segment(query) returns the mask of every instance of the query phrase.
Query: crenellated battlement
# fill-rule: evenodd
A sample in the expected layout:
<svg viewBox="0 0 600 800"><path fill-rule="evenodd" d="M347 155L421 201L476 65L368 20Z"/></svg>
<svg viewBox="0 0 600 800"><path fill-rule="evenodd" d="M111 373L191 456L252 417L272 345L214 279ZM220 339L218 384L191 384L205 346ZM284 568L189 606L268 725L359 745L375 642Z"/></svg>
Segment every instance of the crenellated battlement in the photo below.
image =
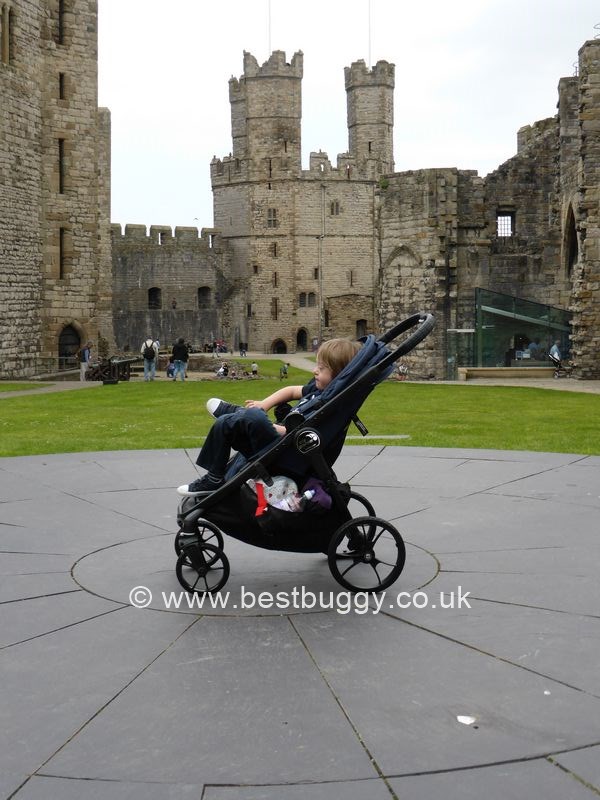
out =
<svg viewBox="0 0 600 800"><path fill-rule="evenodd" d="M395 84L395 64L381 60L371 69L367 67L364 60L359 60L344 69L345 79L345 85L347 90L355 87L374 86L385 86L393 90Z"/></svg>
<svg viewBox="0 0 600 800"><path fill-rule="evenodd" d="M261 77L291 77L299 79L303 78L303 55L302 51L297 51L293 56L291 62L286 62L286 55L284 51L278 50L272 52L268 60L259 66L256 58L249 51L244 51L244 77L248 78Z"/></svg>
<svg viewBox="0 0 600 800"><path fill-rule="evenodd" d="M220 240L220 232L214 228L202 228L200 232L197 227L176 226L174 230L169 226L153 225L148 229L146 225L136 224L125 224L124 233L121 224L111 224L111 234L113 241L125 245L155 245L159 246L184 244L189 245L197 245L200 250L210 250L215 248Z"/></svg>

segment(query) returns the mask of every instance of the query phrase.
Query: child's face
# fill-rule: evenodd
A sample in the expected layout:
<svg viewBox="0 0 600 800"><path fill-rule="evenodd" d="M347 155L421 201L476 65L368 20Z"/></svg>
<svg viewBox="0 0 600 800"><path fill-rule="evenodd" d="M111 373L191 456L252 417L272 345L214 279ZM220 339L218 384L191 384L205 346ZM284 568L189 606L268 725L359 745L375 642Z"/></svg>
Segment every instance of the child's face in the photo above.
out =
<svg viewBox="0 0 600 800"><path fill-rule="evenodd" d="M322 390L330 383L333 377L331 369L317 359L317 363L313 373L317 389Z"/></svg>

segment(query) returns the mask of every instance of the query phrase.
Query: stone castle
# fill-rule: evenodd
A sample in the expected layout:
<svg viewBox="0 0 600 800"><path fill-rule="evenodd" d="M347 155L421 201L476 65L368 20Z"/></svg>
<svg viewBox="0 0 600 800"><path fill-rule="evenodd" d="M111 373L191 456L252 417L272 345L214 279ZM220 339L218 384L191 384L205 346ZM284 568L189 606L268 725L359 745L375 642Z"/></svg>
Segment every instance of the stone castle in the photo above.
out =
<svg viewBox="0 0 600 800"><path fill-rule="evenodd" d="M432 169L395 173L393 158L394 65L381 60L371 69L359 60L345 70L349 148L333 165L326 152L311 153L308 170L301 164L301 89L304 56L297 52L290 61L278 50L262 65L245 52L243 76L229 80L232 139L231 153L210 162L215 224L203 229L158 226L110 225L110 112L97 107L97 10L93 0L0 0L0 308L0 374L4 377L26 377L70 365L80 341L93 340L100 353L137 351L148 332L168 345L180 334L200 348L216 339L264 352L310 350L322 337L359 335L385 329L416 310L432 311L439 318L435 331L410 358L415 373L438 378L454 377L457 364L517 364L531 341L546 349L555 339L574 361L576 377L600 379L600 40L587 41L579 52L579 75L559 81L557 115L519 130L517 154L485 178L470 170Z"/></svg>

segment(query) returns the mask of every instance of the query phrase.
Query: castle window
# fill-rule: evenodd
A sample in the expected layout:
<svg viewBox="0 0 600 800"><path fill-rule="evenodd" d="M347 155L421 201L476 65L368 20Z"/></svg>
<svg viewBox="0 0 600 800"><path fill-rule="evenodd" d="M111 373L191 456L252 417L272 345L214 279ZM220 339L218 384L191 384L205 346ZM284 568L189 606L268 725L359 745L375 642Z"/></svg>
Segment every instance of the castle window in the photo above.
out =
<svg viewBox="0 0 600 800"><path fill-rule="evenodd" d="M65 0L58 0L58 7L57 30L56 43L62 46L65 42Z"/></svg>
<svg viewBox="0 0 600 800"><path fill-rule="evenodd" d="M58 91L58 96L60 100L65 100L65 73L59 72Z"/></svg>
<svg viewBox="0 0 600 800"><path fill-rule="evenodd" d="M318 280L319 276L319 269L317 266L315 269L314 267L313 275L315 280Z"/></svg>
<svg viewBox="0 0 600 800"><path fill-rule="evenodd" d="M567 275L571 276L573 268L578 262L579 258L579 254L577 234L573 210L571 206L569 208L565 233L566 237L565 243L566 265Z"/></svg>
<svg viewBox="0 0 600 800"><path fill-rule="evenodd" d="M269 177L272 177L272 161L270 158L268 161L268 169Z"/></svg>
<svg viewBox="0 0 600 800"><path fill-rule="evenodd" d="M277 321L278 317L278 298L274 297L271 301L271 319L275 321Z"/></svg>
<svg viewBox="0 0 600 800"><path fill-rule="evenodd" d="M284 152L287 153L287 140L284 140Z"/></svg>
<svg viewBox="0 0 600 800"><path fill-rule="evenodd" d="M197 300L199 309L205 309L210 308L211 304L211 291L210 287L204 286L197 289Z"/></svg>
<svg viewBox="0 0 600 800"><path fill-rule="evenodd" d="M352 287L354 286L354 272L353 270L349 270L348 275L349 282L349 286Z"/></svg>
<svg viewBox="0 0 600 800"><path fill-rule="evenodd" d="M235 172L238 173L241 171L241 163L239 158L236 158L235 161Z"/></svg>
<svg viewBox="0 0 600 800"><path fill-rule="evenodd" d="M324 325L325 327L329 327L329 313L328 309L325 309L324 312Z"/></svg>
<svg viewBox="0 0 600 800"><path fill-rule="evenodd" d="M66 271L66 230L64 227L60 227L59 232L59 279L64 279Z"/></svg>
<svg viewBox="0 0 600 800"><path fill-rule="evenodd" d="M268 208L267 213L267 228L278 228L277 209L273 208Z"/></svg>
<svg viewBox="0 0 600 800"><path fill-rule="evenodd" d="M162 307L162 295L161 288L153 287L148 290L148 308L154 310L160 310Z"/></svg>
<svg viewBox="0 0 600 800"><path fill-rule="evenodd" d="M13 59L13 55L12 51L13 45L13 12L8 5L4 5L1 10L0 17L0 62L6 65L11 63Z"/></svg>
<svg viewBox="0 0 600 800"><path fill-rule="evenodd" d="M367 321L364 319L360 319L356 321L356 338L359 339L367 335Z"/></svg>
<svg viewBox="0 0 600 800"><path fill-rule="evenodd" d="M510 211L502 210L497 212L496 218L497 232L497 237L512 237L514 234L514 212Z"/></svg>
<svg viewBox="0 0 600 800"><path fill-rule="evenodd" d="M307 297L305 292L301 292L299 295L299 307L306 307L307 301Z"/></svg>
<svg viewBox="0 0 600 800"><path fill-rule="evenodd" d="M330 212L331 216L336 216L340 214L340 208L339 201L336 200L331 202L330 207Z"/></svg>
<svg viewBox="0 0 600 800"><path fill-rule="evenodd" d="M65 187L65 140L61 138L62 139L58 139L58 190L60 194L64 193Z"/></svg>
<svg viewBox="0 0 600 800"><path fill-rule="evenodd" d="M278 287L278 273L275 271L273 274L273 287L276 288Z"/></svg>
<svg viewBox="0 0 600 800"><path fill-rule="evenodd" d="M271 254L273 257L277 257L278 253L277 242L273 242L271 245Z"/></svg>
<svg viewBox="0 0 600 800"><path fill-rule="evenodd" d="M258 274L259 270L259 268L257 264L253 264L253 272L256 276Z"/></svg>
<svg viewBox="0 0 600 800"><path fill-rule="evenodd" d="M370 140L368 143L368 153L371 153L372 151L372 143Z"/></svg>
<svg viewBox="0 0 600 800"><path fill-rule="evenodd" d="M316 305L316 296L314 292L309 292L307 296L308 306L311 307L315 307Z"/></svg>
<svg viewBox="0 0 600 800"><path fill-rule="evenodd" d="M247 318L251 318L253 314L252 307L252 305L251 304L247 304L247 310L246 314Z"/></svg>

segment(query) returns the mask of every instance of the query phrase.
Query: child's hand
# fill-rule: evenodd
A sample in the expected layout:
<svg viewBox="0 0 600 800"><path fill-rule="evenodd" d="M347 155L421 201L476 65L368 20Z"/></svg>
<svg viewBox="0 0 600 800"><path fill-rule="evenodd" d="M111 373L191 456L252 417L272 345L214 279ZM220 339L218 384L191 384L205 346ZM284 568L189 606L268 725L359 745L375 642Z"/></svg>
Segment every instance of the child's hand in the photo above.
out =
<svg viewBox="0 0 600 800"><path fill-rule="evenodd" d="M263 406L262 401L250 400L246 400L245 403L245 407L250 408L258 408L264 410Z"/></svg>

